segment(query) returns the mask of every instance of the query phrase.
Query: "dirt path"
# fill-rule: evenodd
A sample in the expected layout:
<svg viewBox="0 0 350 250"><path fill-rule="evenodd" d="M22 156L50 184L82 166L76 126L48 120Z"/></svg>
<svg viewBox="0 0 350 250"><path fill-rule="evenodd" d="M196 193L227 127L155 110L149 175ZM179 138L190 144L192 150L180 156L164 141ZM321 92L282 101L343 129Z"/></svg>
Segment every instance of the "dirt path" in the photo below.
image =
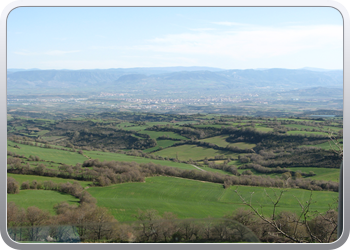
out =
<svg viewBox="0 0 350 250"><path fill-rule="evenodd" d="M194 165L191 165L194 167L202 171L205 171L206 173L206 170L204 170Z"/></svg>

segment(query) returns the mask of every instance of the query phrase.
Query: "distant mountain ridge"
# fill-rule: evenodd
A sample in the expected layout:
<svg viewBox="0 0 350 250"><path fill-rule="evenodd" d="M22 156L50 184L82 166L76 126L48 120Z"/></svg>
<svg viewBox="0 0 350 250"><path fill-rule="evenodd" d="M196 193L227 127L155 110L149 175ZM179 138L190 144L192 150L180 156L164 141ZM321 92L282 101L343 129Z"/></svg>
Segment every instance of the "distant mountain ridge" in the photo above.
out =
<svg viewBox="0 0 350 250"><path fill-rule="evenodd" d="M156 91L174 90L183 91L209 91L219 93L229 93L268 88L274 90L291 90L303 88L324 87L343 88L343 70L327 70L319 71L303 69L282 69L278 68L272 69L248 69L244 70L232 69L228 70L216 68L200 67L165 67L163 68L133 68L78 70L30 70L14 71L7 74L7 83L8 91L12 93L17 91L26 89L39 92L45 89L46 92L52 89L61 90L78 91L83 89L89 91L128 91L132 90L145 91L151 90Z"/></svg>

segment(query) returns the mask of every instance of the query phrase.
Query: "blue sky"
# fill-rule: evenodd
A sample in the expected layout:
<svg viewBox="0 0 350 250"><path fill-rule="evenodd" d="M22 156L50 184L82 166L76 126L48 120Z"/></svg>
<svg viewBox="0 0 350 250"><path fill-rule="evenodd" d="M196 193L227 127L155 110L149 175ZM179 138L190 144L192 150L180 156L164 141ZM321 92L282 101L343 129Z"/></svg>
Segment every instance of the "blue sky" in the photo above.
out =
<svg viewBox="0 0 350 250"><path fill-rule="evenodd" d="M115 7L111 8L97 7L22 7L14 10L9 14L7 25L7 68L78 69L184 66L204 66L231 69L264 68L294 68L311 67L331 69L342 69L343 57L343 21L340 13L336 9L325 7L210 7L138 7Z"/></svg>

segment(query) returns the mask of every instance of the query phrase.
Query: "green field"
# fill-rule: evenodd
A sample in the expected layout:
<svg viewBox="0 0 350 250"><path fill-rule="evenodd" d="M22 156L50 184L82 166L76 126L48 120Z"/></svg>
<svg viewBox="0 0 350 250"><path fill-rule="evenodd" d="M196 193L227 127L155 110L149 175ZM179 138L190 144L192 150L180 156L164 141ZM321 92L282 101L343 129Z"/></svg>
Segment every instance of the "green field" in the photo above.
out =
<svg viewBox="0 0 350 250"><path fill-rule="evenodd" d="M66 201L70 204L74 204L78 206L79 199L67 194L60 193L55 191L45 190L22 190L17 194L7 194L7 201L9 202L13 201L20 207L27 208L31 206L35 206L41 209L48 211L52 214L55 214L54 209L53 210L54 205L60 202Z"/></svg>
<svg viewBox="0 0 350 250"><path fill-rule="evenodd" d="M140 155L147 153L150 158L133 156L121 153L103 152L105 146L101 144L101 151L91 151L83 150L83 155L76 152L44 148L16 143L8 141L8 151L27 157L31 155L40 157L41 161L30 161L22 159L23 164L29 163L32 168L42 163L48 167L56 169L63 164L75 165L90 159L97 159L105 161L135 162L139 164L152 162L156 164L188 170L197 170L190 164L180 163L164 160L157 160L152 158L176 158L181 161L193 160L195 165L204 164L206 158L217 164L223 164L228 157L234 159L227 164L239 167L242 163L238 159L238 155L252 155L252 153L234 153L227 150L220 150L188 144L173 146L179 142L170 139L190 140L180 134L172 132L145 130L155 125L183 128L180 124L193 123L198 133L201 128L212 127L212 130L202 130L205 135L211 134L216 135L199 141L215 144L220 147L232 146L240 149L265 148L271 149L273 153L282 152L279 146L265 140L260 142L257 135L257 144L244 142L230 143L225 140L230 136L225 133L229 130L220 130L221 127L235 126L240 128L254 126L256 130L264 133L272 131L276 121L272 119L260 119L247 116L242 120L236 117L213 115L202 116L198 115L186 117L186 115L168 117L164 113L152 121L160 120L168 122L147 122L143 125L139 122L128 122L137 119L128 117L123 113L128 121L121 121L116 117L109 120L83 118L83 120L97 122L89 124L73 123L66 132L51 130L50 120L17 121L10 123L9 129L13 131L9 136L21 135L25 132L34 135L42 135L44 139L53 144L61 140L75 142L69 135L76 129L81 131L84 127L98 129L115 125L114 129L129 130L121 133L144 140L141 134L147 134L158 143L150 149L142 145L155 145L147 142L134 148L147 148L142 152L131 148L123 149L126 153ZM248 200L252 194L252 204L257 208L263 207L264 214L268 216L272 214L272 205L264 190L273 196L273 190L279 190L270 188L246 186L232 187L225 189L222 184L172 177L161 176L147 177L144 182L131 182L101 187L92 186L92 181L76 181L84 188L97 200L97 205L108 209L119 222L135 221L138 210L157 209L161 215L166 211L175 213L180 218L204 218L211 217L218 218L230 213L241 207L246 207L234 191L238 188L239 192ZM276 211L283 211L300 212L300 206L296 198L303 202L307 201L311 192L313 196L311 211L326 212L339 194L335 192L321 191L312 191L294 188L286 190ZM7 196L9 201L13 201L22 207L37 206L53 213L53 205L61 201L67 201L71 204L77 204L78 200L72 196L53 191L37 190L21 190L19 194ZM327 168L295 167L287 169L291 171L299 171L306 173L313 171L315 175L309 179L339 182L339 169ZM41 176L13 174L6 175L15 179L21 184L25 181L31 182L35 180L42 183L50 180L56 183L74 182L76 180ZM328 136L328 133L303 131L288 131L287 135L317 135ZM300 147L318 147L324 149L331 149L328 142L320 144L327 138L320 138L317 145L302 145L300 139ZM285 127L299 129L318 129L320 127L295 124L290 124ZM204 171L229 175L233 174L222 170L199 166ZM325 131L329 129L336 133L342 128L318 121L328 125L321 128ZM280 178L282 174L262 174L252 170L254 175L265 175L269 177ZM122 144L117 143L111 147L107 147L111 151L118 151ZM305 119L289 119L281 118L285 120L302 121L314 121ZM50 130L55 136L48 137L44 134ZM284 150L288 152L290 145L286 142ZM166 140L156 139L162 136L167 136ZM177 118L181 120L194 119L191 121L175 121ZM247 169L238 169L239 174ZM58 148L67 149L61 146L53 146ZM267 155L265 161L271 160ZM288 160L287 156L280 161ZM256 136L251 132L250 137ZM309 144L310 139L304 141ZM301 161L306 158L299 157ZM264 138L269 137L266 133Z"/></svg>
<svg viewBox="0 0 350 250"><path fill-rule="evenodd" d="M185 179L170 177L152 177L146 179L146 183L131 183L117 184L106 187L95 187L89 188L89 193L96 198L99 206L107 207L117 220L122 221L133 221L138 210L156 209L162 214L167 211L177 214L179 218L193 218L220 217L231 212L240 207L244 207L240 199L234 191L237 186L226 189L220 184L211 183ZM301 202L305 202L309 197L310 191L298 189L288 189L281 199L281 206L277 211L286 210L296 212L300 211L299 205L293 196L297 197ZM263 204L265 215L271 215L271 203L264 193L264 188L260 187L239 186L239 191L244 197L249 198L250 192L254 192L252 203L256 206ZM339 193L325 191L319 192L313 191L313 200L318 202L313 205L312 209L322 212L328 210L328 204L333 202ZM269 194L273 196L273 190L270 188L266 188Z"/></svg>
<svg viewBox="0 0 350 250"><path fill-rule="evenodd" d="M170 161L160 160L154 160L154 159L138 157L134 156L130 156L123 154L111 153L107 152L89 151L84 151L84 154L88 156L93 159L98 159L101 161L121 161L141 163L146 163L153 162L153 163L162 165L166 166L175 167L183 169L187 169L191 170L195 169L194 167L188 164L174 162Z"/></svg>
<svg viewBox="0 0 350 250"><path fill-rule="evenodd" d="M52 177L33 175L29 175L15 174L7 173L7 176L10 177L14 178L21 186L22 182L29 181L30 183L34 180L38 181L39 182L50 181L50 180L55 183L64 183L71 182L69 183L77 182L84 188L93 184L92 183L91 181L81 181L77 180L60 178L56 177Z"/></svg>
<svg viewBox="0 0 350 250"><path fill-rule="evenodd" d="M164 147L163 148L169 147L175 144L176 142L177 144L177 141L167 140L158 140L157 142L157 146L143 150L143 152L150 153L148 152L152 152L160 148L160 147Z"/></svg>
<svg viewBox="0 0 350 250"><path fill-rule="evenodd" d="M236 158L239 154L235 154L228 151L214 150L216 149L200 147L195 145L180 145L182 146L178 146L164 149L160 151L155 152L154 154L157 155L164 157L177 158L180 160L190 160L188 159L196 160L200 160L206 158L204 157L212 158L216 155L224 155Z"/></svg>
<svg viewBox="0 0 350 250"><path fill-rule="evenodd" d="M188 140L188 138L182 136L176 133L172 132L155 131L150 131L144 130L139 132L143 134L147 134L153 139L155 139L161 136L168 136L170 138L185 140Z"/></svg>
<svg viewBox="0 0 350 250"><path fill-rule="evenodd" d="M328 134L323 132L317 132L301 131L287 131L287 134L292 135L318 135L327 136L328 138Z"/></svg>
<svg viewBox="0 0 350 250"><path fill-rule="evenodd" d="M8 145L7 150L16 153L20 155L24 155L25 157L29 157L30 155L34 155L39 157L40 159L48 161L52 161L57 163L61 163L65 164L74 165L79 162L80 163L84 162L87 158L81 155L76 152L72 152L54 149L37 147L28 145L18 144L19 147L20 145L20 149L12 147L17 144L8 140Z"/></svg>
<svg viewBox="0 0 350 250"><path fill-rule="evenodd" d="M320 144L310 145L304 145L302 146L309 147L316 147L328 150L334 149L332 150L336 150L339 148L333 143L335 142L328 141L330 142L325 142ZM340 147L343 147L343 144L339 144ZM342 140L342 139L338 141L340 142L344 141Z"/></svg>
<svg viewBox="0 0 350 250"><path fill-rule="evenodd" d="M248 149L253 148L257 145L255 144L248 143L242 142L234 143L230 143L226 141L226 138L230 137L226 135L227 136L217 136L204 139L200 140L201 141L207 142L210 143L217 145L221 147L226 147L227 145L234 146L240 149Z"/></svg>
<svg viewBox="0 0 350 250"><path fill-rule="evenodd" d="M287 168L293 171L301 171L307 173L308 173L311 171L313 171L316 175L308 178L316 180L321 180L330 181L339 182L340 169L328 168L319 168L307 167L299 168L295 167L297 168Z"/></svg>
<svg viewBox="0 0 350 250"><path fill-rule="evenodd" d="M258 125L254 127L257 129L255 130L262 132L269 132L273 131L273 128L270 128L259 125Z"/></svg>

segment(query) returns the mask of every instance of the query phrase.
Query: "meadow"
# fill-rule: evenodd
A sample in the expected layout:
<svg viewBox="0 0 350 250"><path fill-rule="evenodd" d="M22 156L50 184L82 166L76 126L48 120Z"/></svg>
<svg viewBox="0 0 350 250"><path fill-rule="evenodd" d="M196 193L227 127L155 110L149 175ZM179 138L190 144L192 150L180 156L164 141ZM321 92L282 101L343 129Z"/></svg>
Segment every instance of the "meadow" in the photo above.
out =
<svg viewBox="0 0 350 250"><path fill-rule="evenodd" d="M10 116L8 130L16 136L30 135L33 142L36 137L60 149L53 149L16 143L8 139L8 150L19 155L23 155L28 159L30 155L40 157L38 161L21 158L22 164L29 163L32 169L41 164L46 165L47 169L57 169L64 164L74 166L90 159L98 159L102 161L134 162L140 164L151 162L157 164L187 170L196 170L196 165L206 172L232 176L232 173L221 170L227 168L224 164L237 167L250 163L256 163L253 158L262 159L261 164L272 161L276 155L304 147L315 147L320 149L320 157L331 148L324 138L309 141L309 135L329 135L324 132L302 131L306 129L319 129L319 126L308 126L306 122L315 120L284 118L293 124L283 125L298 130L279 134L280 136L293 135L307 136L298 140L299 144L286 142L285 145L266 144L268 137L282 127L274 127L281 119L264 119L249 117L239 119L214 115L199 116L192 120L186 120L184 115L180 117L185 120L177 122L175 118L166 120L167 115L162 115L162 122L152 121L110 121L106 119L72 119L66 124L61 124L60 130L50 131L54 120L29 120L27 125L25 120ZM172 212L180 218L219 218L231 213L240 208L247 208L237 194L236 189L246 199L252 198L252 203L257 209L261 206L265 215L270 217L273 208L268 195L274 199L281 190L276 188L267 188L256 186L226 186L212 182L207 182L190 179L162 176L145 177L145 182L129 182L96 186L97 181L76 181L97 200L97 206L106 207L119 222L134 222L139 210L156 209L161 215L165 212ZM312 193L312 202L311 211L326 212L330 204L335 204L339 193L330 191L313 191L297 188L290 188L285 190L276 211L301 212L298 200L305 204ZM78 199L72 196L54 191L36 190L20 190L19 194L8 194L7 199L24 208L34 205L53 214L53 206L62 201L78 205ZM75 134L92 138L99 137L98 132L94 131L93 137L88 133L89 129L103 128L114 129L119 132L125 130L125 137L140 143L132 144L136 147L122 148L121 144L112 149L103 148L102 144L99 148L75 146ZM317 180L339 182L339 169L327 167L289 167L289 171L300 171L304 173L315 172L313 177L297 177ZM20 185L25 181L51 181L57 183L72 183L77 180L53 177L7 173L7 176L15 179ZM317 121L324 130L329 129L336 133L340 132L341 124L336 122L332 123L325 120L324 124ZM199 146L199 142L207 142L223 148L227 146L236 147L245 153L234 153L228 149L218 150L213 145ZM282 173L263 174L251 169L253 175L264 175L274 178L282 178ZM141 134L147 134L152 140L150 144L142 143L144 139ZM188 144L173 146L180 140L186 140ZM248 169L238 169L237 179ZM285 158L280 157L282 168L284 160L288 163L288 153ZM218 169L210 168L210 162L217 164ZM225 141L231 135L231 140L236 139L234 143ZM183 162L171 161L167 158L173 158ZM88 127L89 122L96 122L92 127ZM109 135L102 130L101 137ZM38 140L38 146L46 143ZM237 127L236 131L226 127ZM255 141L260 135L263 140ZM74 145L75 152L70 151ZM123 149L126 154L120 153ZM241 128L245 129L241 134ZM81 129L80 124L85 127ZM82 123L75 123L71 120ZM258 155L261 149L262 154ZM69 148L65 146L71 144Z"/></svg>
<svg viewBox="0 0 350 250"><path fill-rule="evenodd" d="M55 191L47 190L22 190L17 194L7 194L7 202L13 202L17 205L26 209L31 206L35 206L46 211L48 211L52 214L55 214L54 207L57 204L61 202L66 202L72 205L78 206L79 199L73 196Z"/></svg>
<svg viewBox="0 0 350 250"><path fill-rule="evenodd" d="M200 160L206 158L213 158L217 155L226 155L235 158L239 155L228 151L216 150L211 148L207 148L201 147L194 145L180 145L182 146L178 146L164 149L160 151L158 151L152 154L158 155L164 157L177 158L180 160L190 160L188 159L196 160Z"/></svg>
<svg viewBox="0 0 350 250"><path fill-rule="evenodd" d="M156 208L160 214L167 212L172 212L180 218L194 218L221 217L232 212L240 207L245 207L241 200L235 191L238 188L240 194L248 200L251 192L254 192L252 203L255 207L263 206L266 215L271 215L272 211L271 201L266 196L265 191L274 198L274 191L278 192L278 189L243 186L233 186L228 189L224 189L222 185L213 183L170 177L152 177L146 179L146 183L126 183L113 185L106 187L93 187L89 188L89 193L96 198L99 206L107 207L117 220L122 221L134 221L137 213L139 209L144 210ZM286 210L296 212L300 212L300 207L294 196L298 198L301 202L306 202L309 198L311 191L296 189L288 189L283 195L278 211ZM318 202L312 205L312 209L322 212L328 210L328 205L334 202L339 193L325 191L319 192L314 191L312 194L312 200Z"/></svg>

